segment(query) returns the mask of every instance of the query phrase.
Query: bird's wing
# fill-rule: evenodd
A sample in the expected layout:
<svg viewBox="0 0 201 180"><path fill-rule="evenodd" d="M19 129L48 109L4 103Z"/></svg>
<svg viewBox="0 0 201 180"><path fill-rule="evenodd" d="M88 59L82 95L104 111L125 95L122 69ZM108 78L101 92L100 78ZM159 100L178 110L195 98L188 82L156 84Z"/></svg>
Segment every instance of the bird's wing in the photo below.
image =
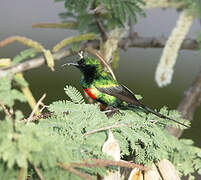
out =
<svg viewBox="0 0 201 180"><path fill-rule="evenodd" d="M119 84L119 85L107 87L96 87L100 92L105 93L112 96L119 98L119 99L128 103L134 104L135 105L140 106L142 105L137 99L133 93L133 92L129 90L126 86Z"/></svg>

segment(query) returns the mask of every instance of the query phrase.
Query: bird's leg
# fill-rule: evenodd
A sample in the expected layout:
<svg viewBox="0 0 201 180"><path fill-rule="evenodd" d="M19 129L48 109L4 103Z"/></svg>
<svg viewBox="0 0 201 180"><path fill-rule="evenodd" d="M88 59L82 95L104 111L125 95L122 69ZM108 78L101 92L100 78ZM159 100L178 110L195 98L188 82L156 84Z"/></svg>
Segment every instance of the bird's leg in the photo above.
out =
<svg viewBox="0 0 201 180"><path fill-rule="evenodd" d="M105 109L107 110L101 111L104 112L108 117L112 117L115 113L120 112L118 108L114 108L113 106L109 106Z"/></svg>
<svg viewBox="0 0 201 180"><path fill-rule="evenodd" d="M115 113L120 113L118 114L124 115L124 113L120 112L120 109L116 107L110 106L109 105L105 111L103 111L108 117L112 117Z"/></svg>
<svg viewBox="0 0 201 180"><path fill-rule="evenodd" d="M100 110L108 116L112 116L115 112L120 111L118 109L111 106L107 106L106 104L100 103L99 102L99 106Z"/></svg>
<svg viewBox="0 0 201 180"><path fill-rule="evenodd" d="M103 112L107 109L107 105L102 103L98 103L98 105L100 109L100 111L104 111Z"/></svg>
<svg viewBox="0 0 201 180"><path fill-rule="evenodd" d="M107 108L103 111L102 112L106 113L110 113L119 111L119 109L117 108L112 107L114 106L107 106Z"/></svg>

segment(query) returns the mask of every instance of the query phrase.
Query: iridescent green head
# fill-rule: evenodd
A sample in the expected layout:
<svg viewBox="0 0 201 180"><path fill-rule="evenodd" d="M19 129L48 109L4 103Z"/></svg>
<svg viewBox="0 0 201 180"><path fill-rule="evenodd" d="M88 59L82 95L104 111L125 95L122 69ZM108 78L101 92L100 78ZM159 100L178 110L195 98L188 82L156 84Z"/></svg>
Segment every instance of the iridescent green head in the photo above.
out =
<svg viewBox="0 0 201 180"><path fill-rule="evenodd" d="M67 63L67 65L72 65L80 69L80 71L84 73L85 74L90 74L101 73L103 70L103 68L100 62L100 61L95 58L87 56L84 56L83 53L80 53L79 56L80 56L80 60L76 62L71 63Z"/></svg>
<svg viewBox="0 0 201 180"><path fill-rule="evenodd" d="M87 69L91 67L92 69L92 67L98 69L102 68L102 66L99 60L96 59L92 57L85 56L83 57L77 62L79 66L79 68L84 69L82 68L87 68Z"/></svg>
<svg viewBox="0 0 201 180"><path fill-rule="evenodd" d="M106 72L103 67L100 60L93 57L85 56L81 53L78 55L80 56L80 60L76 62L68 63L64 64L67 65L71 65L76 67L80 70L82 75L81 76L81 83L83 87L87 88L94 80L101 83L102 82L106 80L106 79L111 81L113 82L114 80L111 75Z"/></svg>

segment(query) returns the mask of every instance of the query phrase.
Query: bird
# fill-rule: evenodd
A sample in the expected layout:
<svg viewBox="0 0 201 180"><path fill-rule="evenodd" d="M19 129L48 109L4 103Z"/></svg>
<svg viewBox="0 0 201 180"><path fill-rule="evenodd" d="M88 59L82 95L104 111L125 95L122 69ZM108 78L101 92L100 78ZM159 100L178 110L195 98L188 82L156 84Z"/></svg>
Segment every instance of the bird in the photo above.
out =
<svg viewBox="0 0 201 180"><path fill-rule="evenodd" d="M70 62L62 65L64 66L68 65L69 66L74 66L78 68L81 72L81 78L80 83L83 89L89 96L91 98L109 107L117 108L121 109L130 108L139 108L145 111L145 112L153 114L163 119L167 119L168 120L173 121L187 128L189 128L190 127L178 121L168 117L160 113L155 111L141 103L136 97L134 93L125 86L113 78L109 73L105 71L100 61L94 57L83 55L83 53L79 53L80 59L76 62Z"/></svg>

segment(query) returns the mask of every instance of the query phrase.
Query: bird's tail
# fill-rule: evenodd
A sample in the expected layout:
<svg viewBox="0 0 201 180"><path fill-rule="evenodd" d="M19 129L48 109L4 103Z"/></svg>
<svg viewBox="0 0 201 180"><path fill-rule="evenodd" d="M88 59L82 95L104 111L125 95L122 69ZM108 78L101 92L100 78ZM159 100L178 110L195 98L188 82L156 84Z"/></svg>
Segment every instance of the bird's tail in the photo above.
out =
<svg viewBox="0 0 201 180"><path fill-rule="evenodd" d="M139 106L144 110L149 113L151 113L163 119L167 119L171 121L175 122L185 127L190 128L187 124L186 126L185 124L173 119L166 116L153 110L150 108L142 104ZM130 107L133 107L133 105L130 105ZM135 104L134 106L136 107Z"/></svg>

